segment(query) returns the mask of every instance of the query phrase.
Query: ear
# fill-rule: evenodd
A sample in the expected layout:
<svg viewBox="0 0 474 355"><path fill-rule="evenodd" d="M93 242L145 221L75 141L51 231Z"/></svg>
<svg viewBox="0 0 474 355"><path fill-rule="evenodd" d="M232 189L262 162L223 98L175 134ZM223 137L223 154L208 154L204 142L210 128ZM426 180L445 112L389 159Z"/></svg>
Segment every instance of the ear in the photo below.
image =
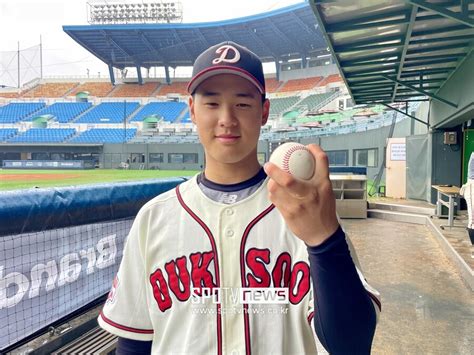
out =
<svg viewBox="0 0 474 355"><path fill-rule="evenodd" d="M267 122L269 116L270 108L270 103L269 99L266 99L263 104L262 121L261 127L262 126L264 126Z"/></svg>
<svg viewBox="0 0 474 355"><path fill-rule="evenodd" d="M193 96L189 96L188 103L190 114L191 121L195 124L196 124L195 120L194 107L194 101Z"/></svg>

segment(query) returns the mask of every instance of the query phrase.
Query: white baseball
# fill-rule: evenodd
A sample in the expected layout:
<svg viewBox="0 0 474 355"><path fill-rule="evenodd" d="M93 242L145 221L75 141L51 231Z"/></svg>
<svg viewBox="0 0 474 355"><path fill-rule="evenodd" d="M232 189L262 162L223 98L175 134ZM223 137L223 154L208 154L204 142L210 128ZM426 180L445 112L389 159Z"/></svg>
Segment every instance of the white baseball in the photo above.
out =
<svg viewBox="0 0 474 355"><path fill-rule="evenodd" d="M287 142L277 147L272 153L269 161L273 163L283 170L300 179L309 180L313 176L315 168L315 161L312 154L303 144L292 142Z"/></svg>

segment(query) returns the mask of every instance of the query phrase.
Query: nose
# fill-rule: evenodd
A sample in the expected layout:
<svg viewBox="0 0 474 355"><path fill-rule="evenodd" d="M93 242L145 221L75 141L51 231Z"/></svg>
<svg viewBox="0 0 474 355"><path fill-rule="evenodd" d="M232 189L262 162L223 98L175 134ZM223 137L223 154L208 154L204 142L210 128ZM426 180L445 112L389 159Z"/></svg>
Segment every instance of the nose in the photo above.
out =
<svg viewBox="0 0 474 355"><path fill-rule="evenodd" d="M219 125L222 127L230 127L235 126L237 122L236 118L235 113L232 106L230 105L222 105L222 107L219 118Z"/></svg>

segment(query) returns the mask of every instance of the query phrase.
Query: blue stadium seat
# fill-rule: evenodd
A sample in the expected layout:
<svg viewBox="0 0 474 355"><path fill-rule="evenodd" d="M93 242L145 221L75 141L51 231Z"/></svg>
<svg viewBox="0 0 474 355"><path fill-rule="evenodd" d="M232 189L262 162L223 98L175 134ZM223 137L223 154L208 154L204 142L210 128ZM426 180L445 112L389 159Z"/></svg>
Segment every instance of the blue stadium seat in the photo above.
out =
<svg viewBox="0 0 474 355"><path fill-rule="evenodd" d="M124 117L127 118L139 107L139 102L106 102L98 105L86 113L78 119L75 123L106 123L121 123L124 121Z"/></svg>
<svg viewBox="0 0 474 355"><path fill-rule="evenodd" d="M10 128L6 129L0 129L0 142L4 142L16 135L18 131L18 129Z"/></svg>
<svg viewBox="0 0 474 355"><path fill-rule="evenodd" d="M96 128L98 129L90 129L82 133L78 136L70 140L69 143L124 143L124 135L125 137L125 141L131 140L135 135L137 130L134 128L126 129L126 135L123 129Z"/></svg>
<svg viewBox="0 0 474 355"><path fill-rule="evenodd" d="M189 109L186 109L186 111L182 118L181 118L180 122L183 123L189 123L193 122L191 121Z"/></svg>
<svg viewBox="0 0 474 355"><path fill-rule="evenodd" d="M71 121L79 115L88 109L93 105L88 102L58 102L47 107L33 115L28 118L28 120L32 120L34 117L48 114L54 116L58 122L63 123L67 123Z"/></svg>
<svg viewBox="0 0 474 355"><path fill-rule="evenodd" d="M15 123L22 120L32 114L36 112L45 107L45 103L41 102L30 102L26 103L11 103L4 106L0 108L0 123Z"/></svg>
<svg viewBox="0 0 474 355"><path fill-rule="evenodd" d="M59 143L63 142L75 134L75 129L60 129L38 128L31 128L25 132L8 140L9 143L21 142L28 143Z"/></svg>
<svg viewBox="0 0 474 355"><path fill-rule="evenodd" d="M131 121L143 121L147 116L156 115L163 117L164 120L168 122L174 122L179 116L183 111L183 110L187 108L187 104L183 102L151 102L144 106Z"/></svg>

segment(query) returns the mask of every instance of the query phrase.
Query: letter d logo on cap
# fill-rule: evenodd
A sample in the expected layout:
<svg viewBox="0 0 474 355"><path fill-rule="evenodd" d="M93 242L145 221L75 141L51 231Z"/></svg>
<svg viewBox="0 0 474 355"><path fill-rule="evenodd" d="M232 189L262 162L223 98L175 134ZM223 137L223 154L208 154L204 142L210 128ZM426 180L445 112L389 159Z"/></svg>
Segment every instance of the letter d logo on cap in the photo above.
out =
<svg viewBox="0 0 474 355"><path fill-rule="evenodd" d="M230 45L226 45L219 47L216 51L217 54L220 54L220 57L216 58L211 62L214 64L218 64L222 62L233 63L237 63L240 59L240 52L234 47ZM234 52L234 57L232 58L227 58L227 56L230 49Z"/></svg>

